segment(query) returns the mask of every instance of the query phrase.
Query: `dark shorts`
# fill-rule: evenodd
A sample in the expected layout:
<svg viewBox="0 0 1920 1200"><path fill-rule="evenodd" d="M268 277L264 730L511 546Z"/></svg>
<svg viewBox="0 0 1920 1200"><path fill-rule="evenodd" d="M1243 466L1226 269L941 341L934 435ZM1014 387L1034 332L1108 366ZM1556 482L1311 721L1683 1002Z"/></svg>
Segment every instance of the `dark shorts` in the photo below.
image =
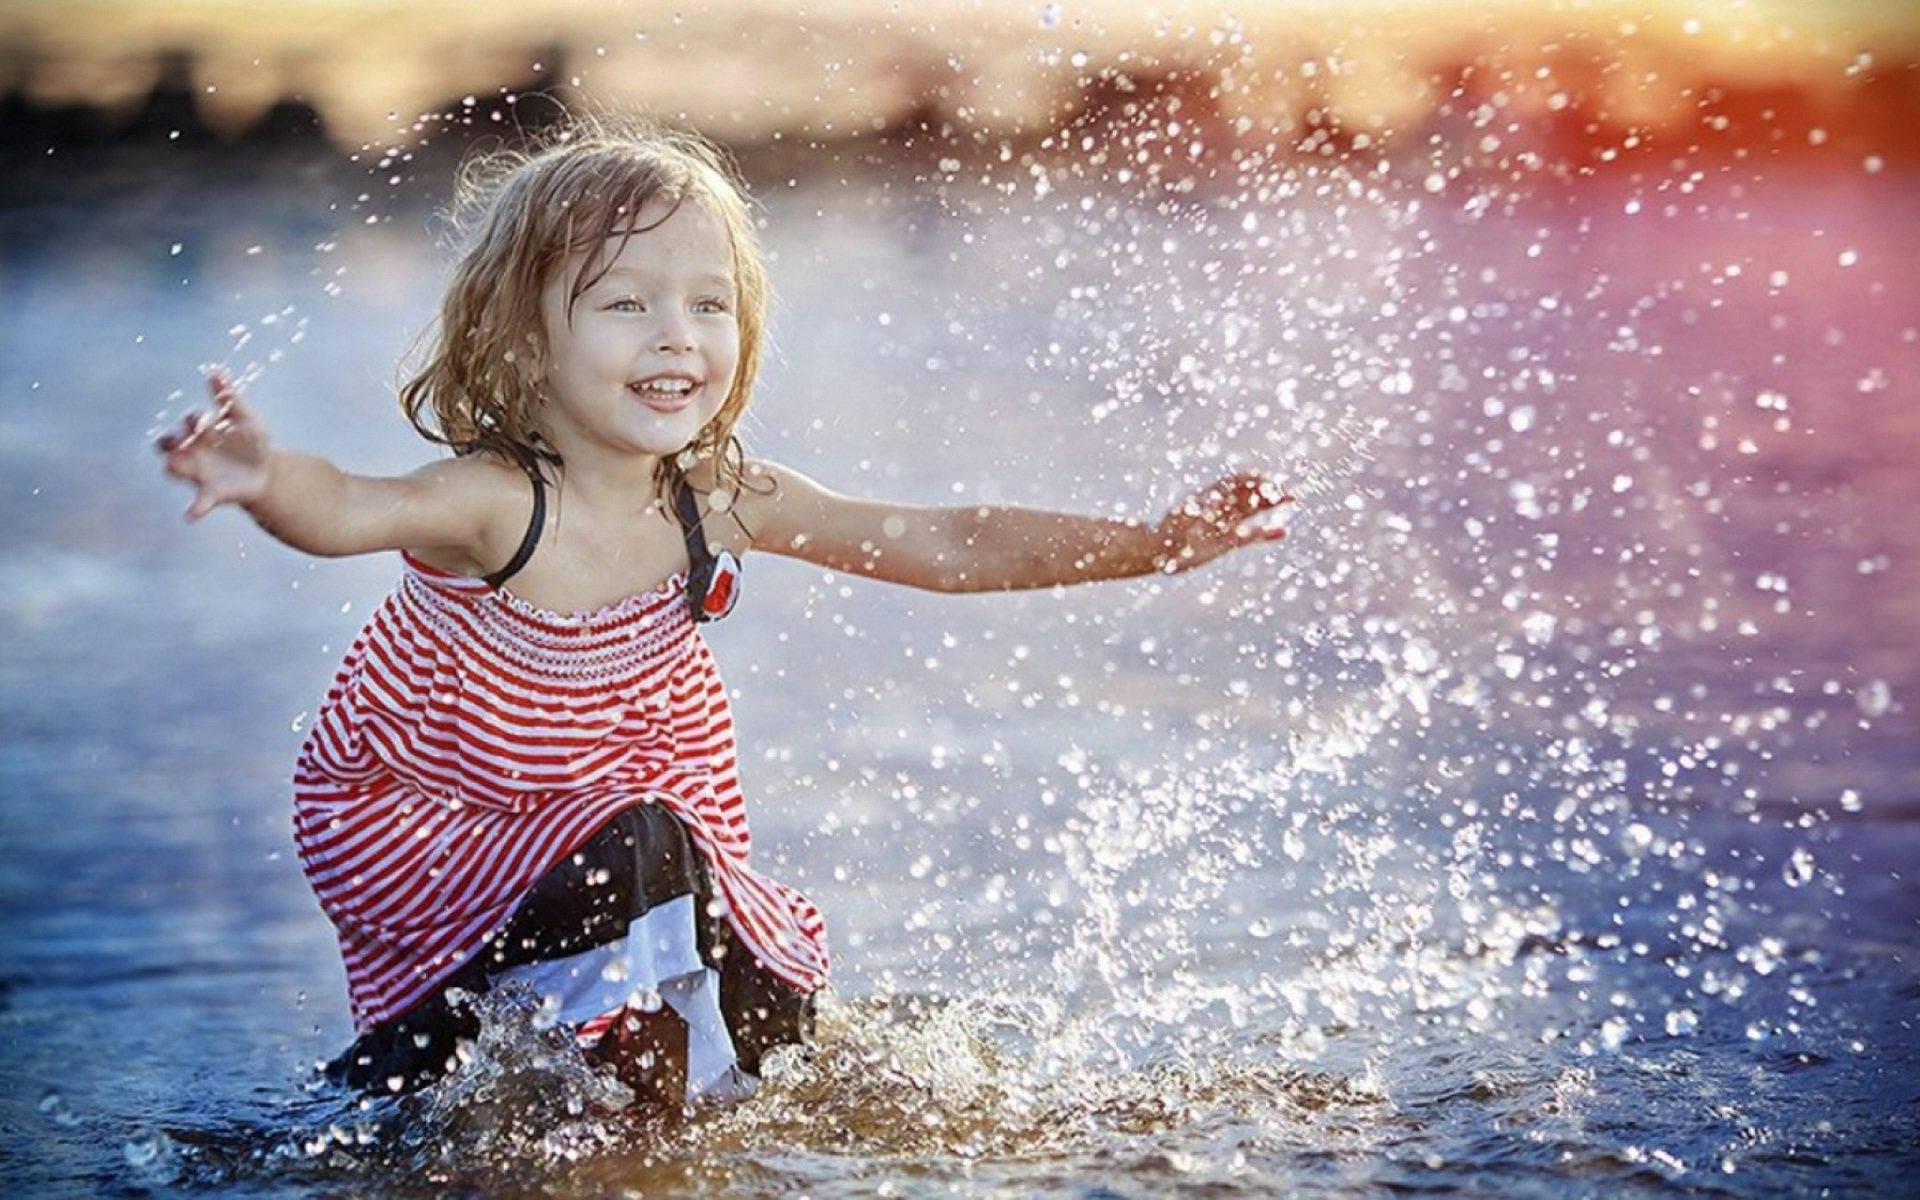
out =
<svg viewBox="0 0 1920 1200"><path fill-rule="evenodd" d="M642 803L617 813L584 844L535 881L505 927L416 1007L367 1031L324 1070L329 1080L378 1092L411 1091L444 1077L455 1065L458 1043L478 1037L478 1017L447 995L454 988L478 995L488 991L504 971L561 960L620 943L642 917L684 896L692 896L691 909L698 959L717 973L720 1009L739 1069L757 1076L763 1054L777 1045L812 1041L815 999L762 967L734 934L726 918L708 911L713 894L707 869L679 821L658 804ZM664 1006L656 1015L633 1014L652 1023L646 1069L658 1079L684 1078L685 1062L673 1063L675 1013ZM632 1065L617 1061L631 1041L615 1033L588 1050L588 1057L613 1061L628 1082ZM686 1057L683 1022L678 1053Z"/></svg>

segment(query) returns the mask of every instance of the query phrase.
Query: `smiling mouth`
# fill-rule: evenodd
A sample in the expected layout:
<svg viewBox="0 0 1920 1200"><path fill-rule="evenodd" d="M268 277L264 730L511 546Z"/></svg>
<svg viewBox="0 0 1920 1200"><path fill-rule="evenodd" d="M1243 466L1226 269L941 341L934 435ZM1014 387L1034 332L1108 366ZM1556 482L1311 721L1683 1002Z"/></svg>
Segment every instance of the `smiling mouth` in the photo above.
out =
<svg viewBox="0 0 1920 1200"><path fill-rule="evenodd" d="M705 384L696 384L683 392L667 392L630 384L628 390L649 407L659 412L670 413L679 411L687 407L701 391Z"/></svg>

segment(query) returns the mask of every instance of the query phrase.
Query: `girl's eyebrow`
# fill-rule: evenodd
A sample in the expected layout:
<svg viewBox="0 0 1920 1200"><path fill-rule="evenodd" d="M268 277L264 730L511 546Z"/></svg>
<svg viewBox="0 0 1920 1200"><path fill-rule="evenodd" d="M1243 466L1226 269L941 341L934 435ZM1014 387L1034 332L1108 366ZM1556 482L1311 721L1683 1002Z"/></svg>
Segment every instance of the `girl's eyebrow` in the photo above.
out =
<svg viewBox="0 0 1920 1200"><path fill-rule="evenodd" d="M610 279L616 277L630 277L638 279L648 278L650 273L634 267L614 267L603 274L602 279ZM733 285L733 279L728 275L718 272L700 272L694 277L697 281L714 282L730 289Z"/></svg>

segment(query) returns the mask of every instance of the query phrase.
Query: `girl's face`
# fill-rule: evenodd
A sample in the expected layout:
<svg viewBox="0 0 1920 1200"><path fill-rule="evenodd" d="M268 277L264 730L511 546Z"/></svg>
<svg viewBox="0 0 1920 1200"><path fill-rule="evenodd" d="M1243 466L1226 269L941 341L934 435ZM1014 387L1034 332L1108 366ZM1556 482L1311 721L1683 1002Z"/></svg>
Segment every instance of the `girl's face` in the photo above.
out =
<svg viewBox="0 0 1920 1200"><path fill-rule="evenodd" d="M693 196L674 209L670 199L657 197L644 204L634 223L644 229L629 237L606 273L578 298L568 322L568 296L582 256L562 264L542 290L542 315L546 338L545 404L539 414L540 431L565 460L611 452L664 456L683 451L721 408L731 389L740 353L731 248L723 223Z"/></svg>

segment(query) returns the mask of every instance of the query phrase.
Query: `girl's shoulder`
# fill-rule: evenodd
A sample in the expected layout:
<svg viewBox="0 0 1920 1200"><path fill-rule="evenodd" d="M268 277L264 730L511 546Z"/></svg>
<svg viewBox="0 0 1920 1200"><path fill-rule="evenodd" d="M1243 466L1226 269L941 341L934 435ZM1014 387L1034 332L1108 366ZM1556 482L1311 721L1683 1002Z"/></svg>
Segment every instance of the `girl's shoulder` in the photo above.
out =
<svg viewBox="0 0 1920 1200"><path fill-rule="evenodd" d="M535 487L526 468L494 452L482 450L434 461L414 473L416 479L445 491L449 500L470 506L488 522L517 517L523 525Z"/></svg>
<svg viewBox="0 0 1920 1200"><path fill-rule="evenodd" d="M739 556L753 547L755 530L760 528L769 504L777 502L783 468L767 459L746 458L737 476L731 469L722 473L714 459L706 458L688 468L684 476L700 501L702 512L724 511L727 520L705 523L710 537Z"/></svg>
<svg viewBox="0 0 1920 1200"><path fill-rule="evenodd" d="M418 469L415 475L445 481L446 485L471 489L478 495L483 495L489 490L509 486L525 492L529 487L527 470L505 456L491 450L476 450L435 460Z"/></svg>
<svg viewBox="0 0 1920 1200"><path fill-rule="evenodd" d="M527 471L518 464L487 450L436 460L412 472L409 478L416 486L432 494L436 505L452 506L467 515L470 534L463 545L409 547L410 552L429 565L463 575L480 576L497 569L517 549L532 515L534 486Z"/></svg>

